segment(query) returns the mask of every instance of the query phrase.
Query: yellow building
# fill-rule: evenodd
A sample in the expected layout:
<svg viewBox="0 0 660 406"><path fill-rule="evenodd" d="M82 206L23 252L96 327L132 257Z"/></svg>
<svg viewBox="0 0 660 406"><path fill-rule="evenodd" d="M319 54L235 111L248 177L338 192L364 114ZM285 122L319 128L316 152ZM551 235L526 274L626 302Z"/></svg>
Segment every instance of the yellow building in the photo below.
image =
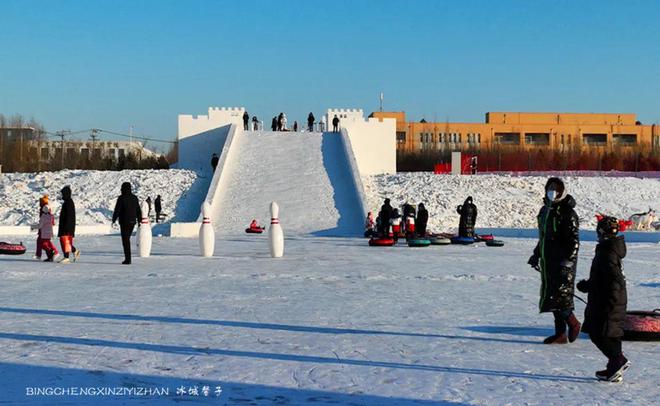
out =
<svg viewBox="0 0 660 406"><path fill-rule="evenodd" d="M373 112L370 117L396 119L397 143L397 151L414 152L433 150L475 150L503 146L527 148L549 148L562 151L573 149L587 149L608 151L620 147L636 147L660 150L660 127L655 125L643 125L637 121L635 114L552 113L486 112L485 123L427 122L406 122L405 112Z"/></svg>

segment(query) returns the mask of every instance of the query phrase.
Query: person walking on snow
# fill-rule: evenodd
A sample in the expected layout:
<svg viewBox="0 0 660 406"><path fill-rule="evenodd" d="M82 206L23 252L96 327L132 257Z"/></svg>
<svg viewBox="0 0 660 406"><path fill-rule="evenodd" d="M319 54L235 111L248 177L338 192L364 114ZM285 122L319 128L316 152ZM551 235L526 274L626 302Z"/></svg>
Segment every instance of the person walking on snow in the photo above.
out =
<svg viewBox="0 0 660 406"><path fill-rule="evenodd" d="M156 200L155 198L154 206L156 214L156 223L158 223L161 215L162 207L161 196L159 195L158 194Z"/></svg>
<svg viewBox="0 0 660 406"><path fill-rule="evenodd" d="M468 238L474 238L474 227L476 223L477 213L477 207L473 204L473 200L471 196L468 196L462 205L457 206L457 211L460 215L459 226L459 237Z"/></svg>
<svg viewBox="0 0 660 406"><path fill-rule="evenodd" d="M75 234L76 220L75 205L72 199L72 192L70 186L66 186L61 190L61 194L63 201L59 216L58 235L64 257L60 263L70 263L70 254L73 253L73 259L74 263L80 256L80 252L73 244Z"/></svg>
<svg viewBox="0 0 660 406"><path fill-rule="evenodd" d="M415 219L415 228L417 235L422 238L426 236L426 231L428 219L428 212L425 208L424 203L419 203L418 208L417 215Z"/></svg>
<svg viewBox="0 0 660 406"><path fill-rule="evenodd" d="M310 112L307 119L308 129L309 132L313 132L313 128L315 120L315 118L312 112Z"/></svg>
<svg viewBox="0 0 660 406"><path fill-rule="evenodd" d="M592 262L589 279L578 282L577 287L581 292L588 293L588 303L585 309L585 316L582 330L589 334L591 340L602 353L609 359L605 370L597 371L595 376L600 380L606 380L612 382L618 382L622 380L624 371L631 365L622 352L622 340L624 323L627 311L627 298L626 281L622 265L622 260L626 255L626 245L623 235L617 235L619 230L619 223L617 219L606 215L598 221L597 228L598 244L595 249L595 255Z"/></svg>
<svg viewBox="0 0 660 406"><path fill-rule="evenodd" d="M219 161L219 158L216 153L213 153L211 161L211 164L213 172L215 172L217 165Z"/></svg>
<svg viewBox="0 0 660 406"><path fill-rule="evenodd" d="M299 131L298 130L298 125L297 121L294 121L293 130L295 132Z"/></svg>
<svg viewBox="0 0 660 406"><path fill-rule="evenodd" d="M245 111L242 117L245 131L249 130L249 119L250 117L247 111Z"/></svg>
<svg viewBox="0 0 660 406"><path fill-rule="evenodd" d="M253 131L258 131L259 129L259 121L257 117L258 116L253 116L252 119L252 123Z"/></svg>
<svg viewBox="0 0 660 406"><path fill-rule="evenodd" d="M125 259L122 264L127 265L131 264L131 251L130 238L135 226L140 220L142 215L138 199L132 192L130 182L124 182L121 187L121 194L117 199L112 219L113 225L118 219L119 221L122 243ZM160 196L156 199L159 200Z"/></svg>
<svg viewBox="0 0 660 406"><path fill-rule="evenodd" d="M340 120L337 115L335 115L332 121L333 128L333 132L336 133L339 131L338 128L340 121Z"/></svg>
<svg viewBox="0 0 660 406"><path fill-rule="evenodd" d="M546 195L543 200L544 204L541 208L537 217L539 233L539 241L527 263L541 272L541 285L539 307L540 312L552 312L554 317L555 333L544 340L544 344L564 344L575 341L578 337L581 325L573 313L574 307L573 299L576 269L579 247L579 219L574 209L576 204L574 198L566 192L564 183L560 178L552 177L547 180L545 188ZM568 324L568 337L565 331Z"/></svg>
<svg viewBox="0 0 660 406"><path fill-rule="evenodd" d="M148 196L146 200L146 202L148 206L148 216L149 218L152 210L152 201L150 196Z"/></svg>
<svg viewBox="0 0 660 406"><path fill-rule="evenodd" d="M36 244L36 250L35 254L33 258L37 260L40 260L42 255L42 250L41 235L40 228L38 228L38 232ZM42 210L43 207L49 203L49 196L46 194L40 198L39 201L39 219L43 215Z"/></svg>
<svg viewBox="0 0 660 406"><path fill-rule="evenodd" d="M44 262L53 262L56 255L59 255L55 245L50 241L53 236L53 228L55 221L48 204L42 205L39 225L40 245L40 249L46 252L47 257Z"/></svg>

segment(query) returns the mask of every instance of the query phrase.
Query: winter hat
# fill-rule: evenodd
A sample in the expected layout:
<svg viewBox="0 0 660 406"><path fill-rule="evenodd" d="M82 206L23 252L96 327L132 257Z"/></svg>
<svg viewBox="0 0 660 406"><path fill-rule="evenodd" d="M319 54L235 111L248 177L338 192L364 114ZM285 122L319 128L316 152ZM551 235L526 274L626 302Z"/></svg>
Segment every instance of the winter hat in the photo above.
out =
<svg viewBox="0 0 660 406"><path fill-rule="evenodd" d="M619 230L619 223L617 218L609 216L604 216L598 221L596 230L599 239L607 239L612 238L616 236Z"/></svg>
<svg viewBox="0 0 660 406"><path fill-rule="evenodd" d="M555 186L553 188L557 194L557 196L555 200L561 200L565 195L565 187L564 183L560 178L556 177L552 177L547 180L545 187L545 191L547 192L549 190L551 186Z"/></svg>
<svg viewBox="0 0 660 406"><path fill-rule="evenodd" d="M419 203L418 205L418 209L425 209L425 207L423 203Z"/></svg>
<svg viewBox="0 0 660 406"><path fill-rule="evenodd" d="M44 194L39 200L39 204L41 208L42 207L49 204L49 198L48 194Z"/></svg>
<svg viewBox="0 0 660 406"><path fill-rule="evenodd" d="M131 194L132 190L131 184L128 182L124 182L121 186L121 191L122 195L127 195Z"/></svg>
<svg viewBox="0 0 660 406"><path fill-rule="evenodd" d="M385 204L390 204L390 199L388 198L387 197L384 201Z"/></svg>
<svg viewBox="0 0 660 406"><path fill-rule="evenodd" d="M62 188L61 192L63 199L65 199L66 200L71 198L72 192L70 186L69 187L68 185L63 188Z"/></svg>

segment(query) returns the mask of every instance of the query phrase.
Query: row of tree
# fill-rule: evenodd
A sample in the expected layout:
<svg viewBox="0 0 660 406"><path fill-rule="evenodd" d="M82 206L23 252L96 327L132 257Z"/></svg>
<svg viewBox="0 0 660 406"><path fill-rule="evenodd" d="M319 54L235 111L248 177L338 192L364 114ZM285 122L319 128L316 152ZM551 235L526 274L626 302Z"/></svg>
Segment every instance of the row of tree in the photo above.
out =
<svg viewBox="0 0 660 406"><path fill-rule="evenodd" d="M466 151L462 153L472 156L477 156L478 162L478 171L482 172L505 171L562 171L585 170L608 171L614 170L635 172L648 171L660 171L660 153L657 149L622 147L610 151L580 150L559 151L542 149L523 150L515 147L501 147L497 148ZM397 171L407 172L422 171L433 171L435 164L451 162L451 151L431 151L413 153L397 152Z"/></svg>

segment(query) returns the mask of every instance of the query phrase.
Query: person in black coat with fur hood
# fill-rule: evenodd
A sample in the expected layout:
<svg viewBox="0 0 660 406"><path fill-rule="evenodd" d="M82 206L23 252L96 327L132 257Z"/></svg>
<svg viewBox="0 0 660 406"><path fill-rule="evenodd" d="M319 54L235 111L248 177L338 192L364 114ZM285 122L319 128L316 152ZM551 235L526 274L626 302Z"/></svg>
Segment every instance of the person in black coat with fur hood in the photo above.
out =
<svg viewBox="0 0 660 406"><path fill-rule="evenodd" d="M473 204L473 200L471 196L468 196L462 205L457 206L457 211L460 215L459 226L459 236L461 237L474 238L474 227L476 222L477 214L477 207Z"/></svg>
<svg viewBox="0 0 660 406"><path fill-rule="evenodd" d="M119 220L123 248L125 259L122 264L126 265L131 264L131 253L130 238L135 226L140 220L142 215L138 199L132 192L130 182L124 182L121 187L121 194L117 199L112 219L112 223Z"/></svg>
<svg viewBox="0 0 660 406"><path fill-rule="evenodd" d="M626 247L623 235L617 235L619 227L618 219L606 216L599 220L597 227L598 242L590 271L589 279L580 281L577 285L578 290L588 294L588 303L585 310L585 318L582 329L589 334L591 340L608 359L606 370L596 372L596 377L600 380L607 380L613 382L621 381L623 372L628 368L629 362L622 352L622 342L623 330L627 309L627 297L626 282L622 267L622 260L626 255Z"/></svg>
<svg viewBox="0 0 660 406"><path fill-rule="evenodd" d="M541 288L539 306L540 312L553 312L555 328L555 334L545 339L543 344L564 344L575 341L578 337L581 325L573 313L574 307L573 299L575 278L579 247L579 220L574 208L576 203L573 197L566 192L563 180L553 177L548 179L545 188L544 204L537 217L539 233L539 240L533 254L528 260L528 264L541 272ZM565 333L568 324L568 337Z"/></svg>

